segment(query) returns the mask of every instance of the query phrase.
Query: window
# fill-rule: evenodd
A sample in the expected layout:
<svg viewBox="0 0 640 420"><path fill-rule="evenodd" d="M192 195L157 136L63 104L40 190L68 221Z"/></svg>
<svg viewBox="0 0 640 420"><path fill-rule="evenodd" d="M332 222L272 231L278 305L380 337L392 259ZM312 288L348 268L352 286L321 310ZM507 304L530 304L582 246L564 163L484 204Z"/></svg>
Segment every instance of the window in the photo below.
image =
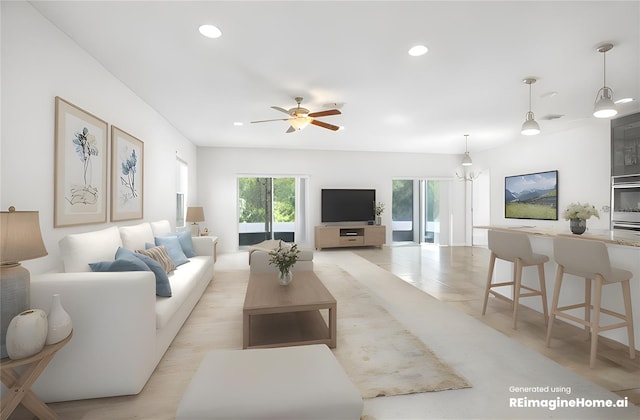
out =
<svg viewBox="0 0 640 420"><path fill-rule="evenodd" d="M177 188L176 195L176 226L177 228L186 226L185 218L186 214L187 193L188 187L188 166L186 162L177 157L176 172L176 184Z"/></svg>

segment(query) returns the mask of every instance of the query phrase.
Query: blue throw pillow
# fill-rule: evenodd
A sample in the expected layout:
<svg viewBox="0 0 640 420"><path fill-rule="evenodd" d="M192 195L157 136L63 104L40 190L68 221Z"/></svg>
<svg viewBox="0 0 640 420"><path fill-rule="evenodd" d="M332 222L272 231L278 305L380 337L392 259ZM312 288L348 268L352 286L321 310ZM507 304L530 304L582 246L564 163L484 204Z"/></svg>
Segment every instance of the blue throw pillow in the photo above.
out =
<svg viewBox="0 0 640 420"><path fill-rule="evenodd" d="M123 258L118 258L113 261L107 261L92 263L88 264L93 272L114 272L137 271L151 271L149 267L144 262L134 257L121 257Z"/></svg>
<svg viewBox="0 0 640 420"><path fill-rule="evenodd" d="M175 236L155 237L155 246L165 246L170 257L174 263L176 267L189 262L189 261L182 249L178 238Z"/></svg>
<svg viewBox="0 0 640 420"><path fill-rule="evenodd" d="M145 255L134 252L125 248L120 247L116 253L116 258L127 256L132 256L138 259L142 262L147 265L150 270L154 273L156 281L156 295L163 297L172 297L172 292L168 277L163 267L156 261Z"/></svg>
<svg viewBox="0 0 640 420"><path fill-rule="evenodd" d="M191 233L192 232L187 231L183 232L178 232L169 234L164 236L177 236L179 242L184 253L187 258L191 258L196 256L196 253L194 249Z"/></svg>

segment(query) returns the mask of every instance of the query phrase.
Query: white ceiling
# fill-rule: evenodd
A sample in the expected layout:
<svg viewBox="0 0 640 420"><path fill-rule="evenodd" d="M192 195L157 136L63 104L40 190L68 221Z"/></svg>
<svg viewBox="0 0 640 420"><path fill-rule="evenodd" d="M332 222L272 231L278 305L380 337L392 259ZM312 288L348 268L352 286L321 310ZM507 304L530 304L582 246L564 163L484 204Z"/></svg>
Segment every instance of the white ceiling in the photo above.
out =
<svg viewBox="0 0 640 420"><path fill-rule="evenodd" d="M464 134L468 134L471 153L524 139L519 130L528 109L528 88L521 79L534 76L532 107L544 133L556 132L581 124L591 116L595 96L603 81L603 55L595 50L603 41L615 44L607 56L607 84L614 89L614 99L631 96L637 100L621 107L621 115L640 111L640 1L437 2L433 1L139 1L70 1L33 1L33 5L197 146L252 147L400 152L463 153ZM313 111L323 110L326 103L344 103L341 114L320 119L346 128L336 133L313 125L300 132L285 134L288 125L284 120L252 125L250 121L287 117L270 106L292 108L296 95L305 98L302 105ZM209 40L199 34L198 27L206 22L220 27L223 37ZM415 44L428 45L428 54L411 58L406 51ZM558 120L544 119L551 114L564 115Z"/></svg>

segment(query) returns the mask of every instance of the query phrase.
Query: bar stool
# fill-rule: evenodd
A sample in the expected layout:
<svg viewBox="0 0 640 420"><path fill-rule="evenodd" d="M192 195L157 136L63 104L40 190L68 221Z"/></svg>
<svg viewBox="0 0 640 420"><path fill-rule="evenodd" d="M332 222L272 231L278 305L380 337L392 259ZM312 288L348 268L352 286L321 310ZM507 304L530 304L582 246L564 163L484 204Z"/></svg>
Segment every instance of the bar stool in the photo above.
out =
<svg viewBox="0 0 640 420"><path fill-rule="evenodd" d="M541 296L545 323L547 323L548 314L544 267L545 262L549 261L548 257L544 255L533 253L528 236L524 233L488 230L488 244L491 254L488 274L484 297L482 315L485 315L490 292L494 297L509 300L502 295L491 289L498 287L507 286L513 286L513 329L517 329L517 321L519 300L524 297ZM514 263L514 270L513 279L508 282L492 283L492 280L496 258ZM523 267L534 266L538 266L538 274L540 285L539 290L521 284ZM521 289L525 289L529 292L521 293Z"/></svg>
<svg viewBox="0 0 640 420"><path fill-rule="evenodd" d="M592 240L557 237L554 241L554 257L558 265L552 305L551 316L546 335L546 346L549 347L554 317L562 317L584 325L586 332L591 334L590 366L592 369L595 363L599 332L626 327L629 341L629 359L635 359L635 348L630 286L631 272L621 269L611 267L607 247L603 242ZM571 274L585 279L585 299L584 303L558 307L559 296L564 274ZM601 307L602 286L615 283L621 283L625 311L625 315ZM600 325L600 313L602 313L621 319L625 322L604 326ZM584 320L563 311L584 307ZM592 299L591 291L592 285L592 280L595 280L595 292ZM589 318L593 309L593 321Z"/></svg>

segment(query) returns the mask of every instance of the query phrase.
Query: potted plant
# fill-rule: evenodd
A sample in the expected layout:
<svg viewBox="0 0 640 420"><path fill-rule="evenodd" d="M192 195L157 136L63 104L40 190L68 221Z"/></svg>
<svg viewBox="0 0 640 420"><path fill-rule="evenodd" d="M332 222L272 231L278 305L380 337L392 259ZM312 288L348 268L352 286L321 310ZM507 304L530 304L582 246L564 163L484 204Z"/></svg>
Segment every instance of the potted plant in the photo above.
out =
<svg viewBox="0 0 640 420"><path fill-rule="evenodd" d="M570 221L570 228L572 233L580 235L586 231L586 220L593 216L600 218L598 210L592 205L587 203L583 204L579 203L572 203L564 210L563 216L565 219Z"/></svg>
<svg viewBox="0 0 640 420"><path fill-rule="evenodd" d="M384 204L380 202L376 203L374 202L375 221L376 226L377 225L381 225L381 216L384 211Z"/></svg>
<svg viewBox="0 0 640 420"><path fill-rule="evenodd" d="M279 278L279 283L282 285L288 285L292 280L292 276L291 269L297 261L299 252L297 244L287 244L280 241L277 248L269 252L270 257L269 262L270 265L274 265L278 267L280 273Z"/></svg>

